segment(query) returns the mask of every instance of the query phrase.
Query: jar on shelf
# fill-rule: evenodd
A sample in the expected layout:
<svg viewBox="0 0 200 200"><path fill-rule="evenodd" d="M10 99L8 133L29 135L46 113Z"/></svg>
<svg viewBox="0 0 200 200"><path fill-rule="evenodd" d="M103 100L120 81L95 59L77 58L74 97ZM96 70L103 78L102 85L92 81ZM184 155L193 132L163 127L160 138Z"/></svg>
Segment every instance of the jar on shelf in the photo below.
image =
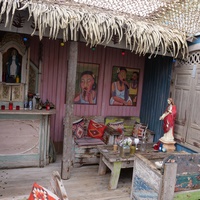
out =
<svg viewBox="0 0 200 200"><path fill-rule="evenodd" d="M9 110L13 110L13 103L11 102L9 102Z"/></svg>
<svg viewBox="0 0 200 200"><path fill-rule="evenodd" d="M124 145L120 147L120 157L125 158L129 157L130 155L130 146L128 145Z"/></svg>
<svg viewBox="0 0 200 200"><path fill-rule="evenodd" d="M50 110L50 103L47 98L45 105L46 103L46 110Z"/></svg>
<svg viewBox="0 0 200 200"><path fill-rule="evenodd" d="M19 75L17 75L16 78L16 83L19 83L20 81Z"/></svg>

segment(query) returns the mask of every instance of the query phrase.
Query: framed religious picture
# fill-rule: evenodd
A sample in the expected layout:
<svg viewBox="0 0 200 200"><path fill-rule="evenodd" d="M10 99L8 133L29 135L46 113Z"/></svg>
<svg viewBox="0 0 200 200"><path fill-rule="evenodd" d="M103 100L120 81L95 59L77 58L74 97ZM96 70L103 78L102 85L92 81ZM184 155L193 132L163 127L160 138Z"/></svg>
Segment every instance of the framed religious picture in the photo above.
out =
<svg viewBox="0 0 200 200"><path fill-rule="evenodd" d="M76 83L75 94L74 103L77 104L97 104L97 85L99 65L98 64L86 63L78 63L77 66Z"/></svg>
<svg viewBox="0 0 200 200"><path fill-rule="evenodd" d="M139 73L140 73L139 69L131 68L124 67L114 66L112 72L111 94L110 99L110 105L121 106L136 106L137 104L138 87L139 83Z"/></svg>

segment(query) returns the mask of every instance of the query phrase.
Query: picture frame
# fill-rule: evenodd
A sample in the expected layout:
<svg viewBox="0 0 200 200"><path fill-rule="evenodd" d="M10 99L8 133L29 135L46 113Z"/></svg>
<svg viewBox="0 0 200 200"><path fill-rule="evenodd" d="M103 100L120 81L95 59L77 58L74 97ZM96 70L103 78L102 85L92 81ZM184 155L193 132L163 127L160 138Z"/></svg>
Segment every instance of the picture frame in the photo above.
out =
<svg viewBox="0 0 200 200"><path fill-rule="evenodd" d="M83 63L79 62L80 63L77 63L76 83L74 102L74 104L95 105L96 104L97 104L98 81L99 71L99 64L91 63Z"/></svg>
<svg viewBox="0 0 200 200"><path fill-rule="evenodd" d="M112 70L111 89L110 101L110 105L115 106L137 106L137 100L139 84L140 69L135 68L131 68L120 66L113 66Z"/></svg>

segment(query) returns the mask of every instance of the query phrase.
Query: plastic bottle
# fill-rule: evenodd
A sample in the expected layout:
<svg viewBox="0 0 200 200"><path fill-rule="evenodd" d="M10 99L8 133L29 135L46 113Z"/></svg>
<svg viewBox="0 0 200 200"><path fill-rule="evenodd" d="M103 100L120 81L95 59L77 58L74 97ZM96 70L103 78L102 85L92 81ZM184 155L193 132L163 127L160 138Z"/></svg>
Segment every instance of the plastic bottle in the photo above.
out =
<svg viewBox="0 0 200 200"><path fill-rule="evenodd" d="M159 151L162 152L162 142L159 147Z"/></svg>

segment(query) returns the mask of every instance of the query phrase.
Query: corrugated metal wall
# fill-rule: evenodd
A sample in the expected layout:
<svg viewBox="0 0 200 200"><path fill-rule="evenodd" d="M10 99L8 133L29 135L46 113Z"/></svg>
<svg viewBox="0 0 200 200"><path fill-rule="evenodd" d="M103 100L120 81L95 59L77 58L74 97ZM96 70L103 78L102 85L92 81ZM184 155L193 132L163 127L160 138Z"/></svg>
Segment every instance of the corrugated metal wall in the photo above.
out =
<svg viewBox="0 0 200 200"><path fill-rule="evenodd" d="M110 47L98 46L94 51L84 43L79 43L78 48L78 62L91 63L95 63L99 64L98 90L97 105L88 105L74 104L74 114L78 116L93 116L97 115L106 116L139 116L140 112L144 67L145 59L146 58L135 54L127 50L125 56L122 56L121 49L109 48ZM63 119L65 115L66 91L66 86L68 55L68 42L64 46L60 46L61 40L50 40L47 38L43 38L41 42L42 44L42 64L41 85L40 94L43 101L47 99L55 104L56 108L56 115L52 116L51 123L51 136L54 141L59 142L63 140ZM109 103L111 87L112 69L113 66L122 66L130 68L140 68L140 81L138 95L138 101L137 106L110 106ZM40 46L38 37L33 37L31 40L31 61L38 65L38 54Z"/></svg>
<svg viewBox="0 0 200 200"><path fill-rule="evenodd" d="M172 65L173 59L170 57L157 56L156 58L151 57L153 58L150 59L146 58L145 65L144 76L143 89L141 107L140 117L142 122L148 124L150 129L154 131L156 135L155 136L155 141L157 141L162 135L163 137L162 121L159 120L159 118L163 113L165 110L167 106L167 99L169 96L170 83L171 77Z"/></svg>
<svg viewBox="0 0 200 200"><path fill-rule="evenodd" d="M56 115L51 115L51 138L55 141L63 141L63 118L65 115L65 105L66 99L65 101L66 88L67 66L68 59L67 56L68 47L67 43L63 46L61 46L61 40L50 40L47 38L43 38L41 42L36 35L31 40L30 49L31 47L31 61L39 67L39 52L42 47L40 57L42 58L41 63L42 70L41 77L41 87L39 92L42 100L44 103L47 99L51 102L56 106ZM40 46L40 41L41 43L41 46Z"/></svg>
<svg viewBox="0 0 200 200"><path fill-rule="evenodd" d="M138 116L140 115L140 111L141 101L142 91L143 75L144 71L145 57L137 55L128 50L125 52L125 56L121 56L121 49L107 48L106 51L105 61L104 65L105 67L104 80L104 84L103 88L104 92L102 106L102 116ZM114 66L123 66L129 68L135 68L140 69L140 77L138 93L137 106L111 106L110 107L109 102L111 91L111 87L112 67Z"/></svg>
<svg viewBox="0 0 200 200"><path fill-rule="evenodd" d="M100 66L99 71L98 90L98 101L97 105L74 105L74 114L79 116L88 115L99 115L106 116L110 115L115 116L140 116L142 122L149 124L149 128L156 133L156 140L160 138L163 133L162 126L162 122L158 120L160 116L164 111L167 105L167 99L169 95L169 90L171 75L172 58L168 57L157 56L156 58L147 59L145 61L144 57L136 55L127 50L124 58L121 54L121 50L107 47L99 46L93 51L83 43L79 43L79 49L78 62L83 62L98 63ZM54 141L62 141L63 135L63 128L62 121L65 114L65 93L66 88L68 44L66 43L64 47L59 46L61 41L57 40L49 40L47 37L42 40L43 47L42 62L42 72L41 89L40 93L43 100L47 98L56 105L57 113L52 118L51 134ZM123 66L133 68L140 68L140 75L139 98L137 107L111 106L109 104L112 70L112 66ZM31 39L31 59L37 66L38 62L39 40L37 37ZM144 83L143 80L143 72L144 74Z"/></svg>
<svg viewBox="0 0 200 200"><path fill-rule="evenodd" d="M113 48L101 46L97 46L96 50L94 51L90 48L85 46L85 43L79 43L78 50L79 48L78 55L78 62L95 63L99 64L98 90L97 105L84 105L78 104L74 105L74 114L77 116L93 116L97 115L102 116L139 116L140 112L140 108L142 92L143 74L144 69L145 57L140 56L135 54L128 50L125 52L125 56L122 56L120 49ZM138 101L137 106L110 106L109 104L111 89L112 67L114 66L121 66L129 68L135 68L140 69L140 79L138 95Z"/></svg>

